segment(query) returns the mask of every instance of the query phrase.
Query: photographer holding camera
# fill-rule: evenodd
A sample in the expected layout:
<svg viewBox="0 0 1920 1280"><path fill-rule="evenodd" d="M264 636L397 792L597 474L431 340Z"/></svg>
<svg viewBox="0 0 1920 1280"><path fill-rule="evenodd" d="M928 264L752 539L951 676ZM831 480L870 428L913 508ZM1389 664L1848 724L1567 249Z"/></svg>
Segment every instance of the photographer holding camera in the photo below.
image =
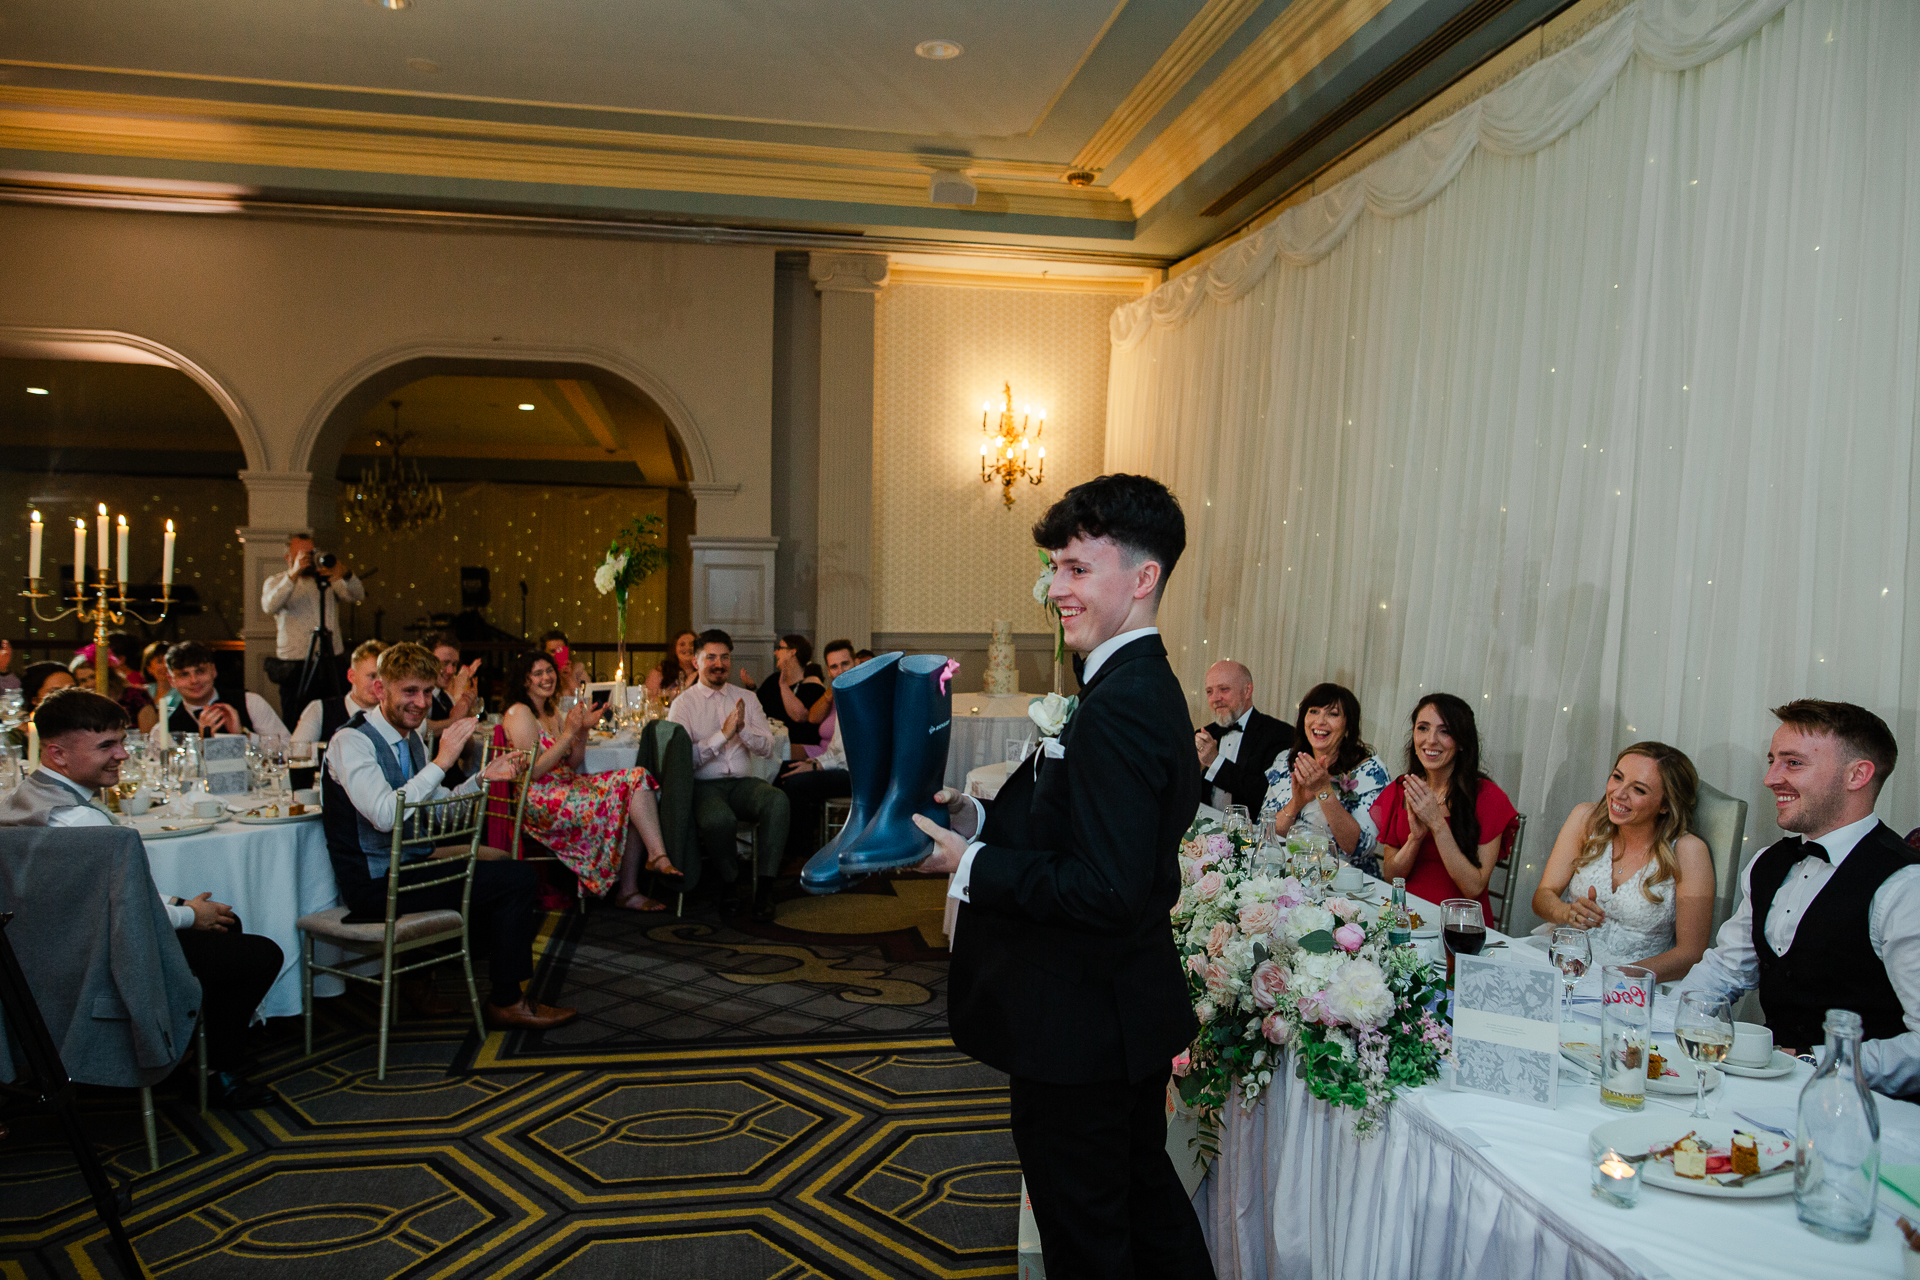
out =
<svg viewBox="0 0 1920 1280"><path fill-rule="evenodd" d="M307 701L343 691L345 687L346 652L339 616L341 605L363 601L365 594L363 583L331 553L317 553L311 533L289 535L286 552L287 571L269 576L263 585L262 610L277 621L276 658L267 662L267 674L280 688L282 718L296 724Z"/></svg>

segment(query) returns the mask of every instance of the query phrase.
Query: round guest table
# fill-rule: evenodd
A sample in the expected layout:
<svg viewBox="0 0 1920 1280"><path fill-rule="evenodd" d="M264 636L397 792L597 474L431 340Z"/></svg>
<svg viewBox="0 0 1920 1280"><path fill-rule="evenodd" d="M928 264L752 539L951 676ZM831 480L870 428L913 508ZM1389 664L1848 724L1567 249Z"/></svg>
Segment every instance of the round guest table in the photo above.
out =
<svg viewBox="0 0 1920 1280"><path fill-rule="evenodd" d="M1006 741L1013 739L1024 741L1030 746L1038 739L1038 730L1027 714L1028 704L1040 694L1027 693L996 695L955 693L952 697L952 721L948 759L943 784L949 788L962 789L970 772L983 765L1006 763Z"/></svg>
<svg viewBox="0 0 1920 1280"><path fill-rule="evenodd" d="M163 895L191 898L205 891L233 908L248 933L269 937L281 947L284 957L282 971L257 1011L264 1017L298 1016L301 1012L300 939L296 923L301 916L340 905L321 820L274 825L248 825L226 820L205 833L144 841L155 885ZM315 975L315 997L339 995L345 987L341 980L328 975ZM316 959L335 965L345 957L333 947L316 943Z"/></svg>

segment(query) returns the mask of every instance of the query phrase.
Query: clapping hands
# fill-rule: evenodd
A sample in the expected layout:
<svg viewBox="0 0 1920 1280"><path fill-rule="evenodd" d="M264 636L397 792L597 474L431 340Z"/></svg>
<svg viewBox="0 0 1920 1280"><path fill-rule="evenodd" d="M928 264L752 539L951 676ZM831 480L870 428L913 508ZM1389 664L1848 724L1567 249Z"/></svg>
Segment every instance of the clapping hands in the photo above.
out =
<svg viewBox="0 0 1920 1280"><path fill-rule="evenodd" d="M198 720L203 735L223 733L240 733L241 727L238 712L232 705L225 703L216 703L200 711Z"/></svg>
<svg viewBox="0 0 1920 1280"><path fill-rule="evenodd" d="M587 734L591 729L604 715L607 708L606 703L596 707L589 701L583 700L578 702L570 709L564 722L564 734L570 738L578 738Z"/></svg>
<svg viewBox="0 0 1920 1280"><path fill-rule="evenodd" d="M1312 797L1325 787L1330 776L1327 769L1310 752L1299 751L1294 754L1292 768L1294 793L1298 797Z"/></svg>
<svg viewBox="0 0 1920 1280"><path fill-rule="evenodd" d="M481 775L488 782L502 782L514 779L527 767L527 758L525 753L518 751L511 751L497 757L486 766Z"/></svg>
<svg viewBox="0 0 1920 1280"><path fill-rule="evenodd" d="M1402 780L1403 805L1408 815L1410 836L1421 836L1446 826L1450 818L1449 808L1422 779L1410 776Z"/></svg>
<svg viewBox="0 0 1920 1280"><path fill-rule="evenodd" d="M723 724L722 731L725 738L730 741L739 735L743 727L746 716L744 699L735 700L733 709L729 714Z"/></svg>
<svg viewBox="0 0 1920 1280"><path fill-rule="evenodd" d="M448 695L451 700L457 703L467 698L473 679L481 664L482 659L477 659L463 667L457 668L449 684Z"/></svg>

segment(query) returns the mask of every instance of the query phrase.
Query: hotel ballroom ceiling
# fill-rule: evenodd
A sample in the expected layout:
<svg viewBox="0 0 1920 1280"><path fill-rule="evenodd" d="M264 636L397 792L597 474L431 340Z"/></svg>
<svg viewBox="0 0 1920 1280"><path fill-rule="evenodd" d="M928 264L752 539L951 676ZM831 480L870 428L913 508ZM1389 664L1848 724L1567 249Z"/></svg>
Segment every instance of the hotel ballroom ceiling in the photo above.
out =
<svg viewBox="0 0 1920 1280"><path fill-rule="evenodd" d="M890 248L1033 252L1143 265L1166 263L1217 239L1565 4L1553 0L638 0L71 0L0 7L0 197L195 209L275 208L401 211L655 223L663 234L723 234L801 245L859 236ZM932 202L929 180L941 171L964 175L977 191L972 204Z"/></svg>

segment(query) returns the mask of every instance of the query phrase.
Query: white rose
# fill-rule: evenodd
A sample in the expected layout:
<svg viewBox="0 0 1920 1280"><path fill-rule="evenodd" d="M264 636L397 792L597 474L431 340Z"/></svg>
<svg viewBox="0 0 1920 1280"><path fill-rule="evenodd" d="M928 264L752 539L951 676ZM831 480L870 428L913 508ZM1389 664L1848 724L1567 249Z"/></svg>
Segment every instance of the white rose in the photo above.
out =
<svg viewBox="0 0 1920 1280"><path fill-rule="evenodd" d="M1077 697L1063 696L1057 693L1050 693L1029 702L1028 717L1035 723L1044 737L1055 737L1060 733L1077 704Z"/></svg>
<svg viewBox="0 0 1920 1280"><path fill-rule="evenodd" d="M596 570L593 576L593 583L600 594L610 594L614 587L617 570L609 560L601 564Z"/></svg>
<svg viewBox="0 0 1920 1280"><path fill-rule="evenodd" d="M1328 1007L1340 1020L1348 1025L1370 1027L1377 1026L1393 1012L1396 999L1378 966L1367 960L1354 960L1343 965L1326 989Z"/></svg>
<svg viewBox="0 0 1920 1280"><path fill-rule="evenodd" d="M1033 595L1037 603L1044 607L1048 604L1047 594L1055 573L1054 568L1050 565L1041 571L1033 588Z"/></svg>
<svg viewBox="0 0 1920 1280"><path fill-rule="evenodd" d="M1289 941L1297 942L1301 938L1313 932L1324 930L1331 932L1337 922L1333 914L1318 904L1304 903L1290 910L1283 929Z"/></svg>

